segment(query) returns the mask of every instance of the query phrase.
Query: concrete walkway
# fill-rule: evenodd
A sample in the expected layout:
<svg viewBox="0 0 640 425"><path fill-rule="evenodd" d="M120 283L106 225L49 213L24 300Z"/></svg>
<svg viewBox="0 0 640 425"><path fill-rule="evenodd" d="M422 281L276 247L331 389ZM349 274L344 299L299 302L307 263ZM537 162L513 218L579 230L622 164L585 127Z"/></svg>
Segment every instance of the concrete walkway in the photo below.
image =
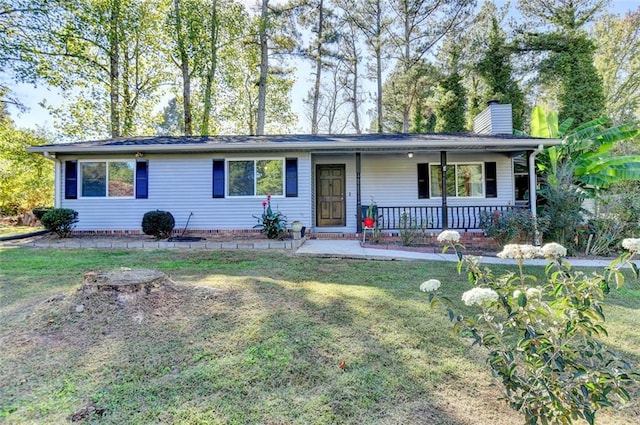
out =
<svg viewBox="0 0 640 425"><path fill-rule="evenodd" d="M375 260L420 261L447 261L456 262L458 257L454 254L426 253L407 251L362 247L359 241L353 240L306 240L302 246L296 251L296 256L305 256L335 258L366 259ZM569 258L568 261L575 267L596 267L601 268L609 265L612 260L600 259L585 259ZM493 256L483 256L481 264L490 264L515 265L515 260L503 259ZM526 260L525 264L546 266L548 262L543 259ZM640 268L640 261L635 262Z"/></svg>

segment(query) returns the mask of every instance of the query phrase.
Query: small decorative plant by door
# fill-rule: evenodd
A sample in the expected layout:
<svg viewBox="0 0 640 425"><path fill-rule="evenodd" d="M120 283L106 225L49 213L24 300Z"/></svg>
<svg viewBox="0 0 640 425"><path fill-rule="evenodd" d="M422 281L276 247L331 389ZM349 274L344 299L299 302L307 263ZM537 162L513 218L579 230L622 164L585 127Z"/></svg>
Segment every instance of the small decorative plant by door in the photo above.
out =
<svg viewBox="0 0 640 425"><path fill-rule="evenodd" d="M372 197L370 204L367 209L366 217L362 219L365 226L365 227L369 228L373 228L376 219L375 215L377 211L377 206L375 202Z"/></svg>

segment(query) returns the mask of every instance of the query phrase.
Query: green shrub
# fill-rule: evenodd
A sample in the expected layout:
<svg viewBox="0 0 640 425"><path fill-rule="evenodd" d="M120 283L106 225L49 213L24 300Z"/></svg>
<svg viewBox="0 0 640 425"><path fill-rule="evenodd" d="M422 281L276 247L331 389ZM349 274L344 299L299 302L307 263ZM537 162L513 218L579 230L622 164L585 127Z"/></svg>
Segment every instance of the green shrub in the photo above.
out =
<svg viewBox="0 0 640 425"><path fill-rule="evenodd" d="M550 243L540 248L529 245L508 244L497 257L514 260L518 266L502 275L494 274L491 269L480 264L481 257L463 255L458 232L447 231L438 236L438 240L446 244L444 250L451 247L459 254L458 273L464 273L464 265L472 288L462 294L462 300L466 306L477 310L464 316L453 311L459 306L437 292L442 283L436 279L429 279L420 285L421 290L428 293L431 307L443 302L456 334L471 337L473 344L486 348L487 362L494 376L503 385L503 399L514 409L523 415L527 425L543 424L566 425L580 418L593 425L596 413L603 407L620 405L630 400L629 388L635 388L640 377L627 360L602 341L607 335L604 304L610 289L622 287L626 274L638 279L640 272L632 261L640 252L640 239L624 239L621 245L627 251L600 272L585 273L575 269L564 258L567 254L566 248L556 243ZM543 279L525 274L524 262L537 257L545 257L548 262Z"/></svg>
<svg viewBox="0 0 640 425"><path fill-rule="evenodd" d="M43 216L49 211L53 208L50 207L37 207L32 210L33 215L39 220L41 221Z"/></svg>
<svg viewBox="0 0 640 425"><path fill-rule="evenodd" d="M605 256L610 256L614 255L621 241L625 238L632 237L640 232L640 201L637 194L630 187L628 193L620 193L619 189L601 194L596 198L594 214L590 214L589 219L580 229L576 238L576 248L588 255Z"/></svg>
<svg viewBox="0 0 640 425"><path fill-rule="evenodd" d="M482 212L480 218L480 225L486 234L494 239L498 244L503 245L511 242L532 243L535 237L535 226L531 211L523 209L511 209L503 211Z"/></svg>
<svg viewBox="0 0 640 425"><path fill-rule="evenodd" d="M567 171L562 176L552 178L547 176L538 192L541 200L538 204L538 220L545 220L547 227L542 231L544 241L554 241L566 247L571 256L580 250L576 242L580 237L580 231L584 223L584 218L587 213L583 208L583 203L586 193L573 183L573 174Z"/></svg>
<svg viewBox="0 0 640 425"><path fill-rule="evenodd" d="M42 216L41 221L42 225L47 229L57 234L59 237L64 238L70 234L75 224L78 220L78 212L72 209L60 208L53 208L48 211Z"/></svg>
<svg viewBox="0 0 640 425"><path fill-rule="evenodd" d="M411 217L405 212L403 212L400 218L399 228L400 227L399 231L403 247L404 246L413 246L418 240L418 239L424 235L424 226L418 225L416 217Z"/></svg>
<svg viewBox="0 0 640 425"><path fill-rule="evenodd" d="M168 238L171 234L175 225L175 221L173 216L170 212L158 210L154 211L150 211L144 214L142 222L142 229L145 234L154 236L158 239Z"/></svg>

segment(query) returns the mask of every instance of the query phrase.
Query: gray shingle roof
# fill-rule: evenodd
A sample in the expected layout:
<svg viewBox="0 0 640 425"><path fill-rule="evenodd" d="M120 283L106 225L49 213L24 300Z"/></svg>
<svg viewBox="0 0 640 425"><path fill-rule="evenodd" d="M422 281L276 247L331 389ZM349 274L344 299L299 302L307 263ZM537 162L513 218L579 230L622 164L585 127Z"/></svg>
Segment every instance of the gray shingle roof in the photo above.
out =
<svg viewBox="0 0 640 425"><path fill-rule="evenodd" d="M200 136L166 136L132 137L73 143L38 146L28 149L33 152L67 153L146 152L174 152L257 151L296 150L303 151L379 151L413 149L424 150L459 149L509 151L530 149L540 144L549 145L559 142L551 139L541 139L510 135L483 135L472 133L439 133L437 134L385 134L311 135L272 135L258 136L236 135Z"/></svg>

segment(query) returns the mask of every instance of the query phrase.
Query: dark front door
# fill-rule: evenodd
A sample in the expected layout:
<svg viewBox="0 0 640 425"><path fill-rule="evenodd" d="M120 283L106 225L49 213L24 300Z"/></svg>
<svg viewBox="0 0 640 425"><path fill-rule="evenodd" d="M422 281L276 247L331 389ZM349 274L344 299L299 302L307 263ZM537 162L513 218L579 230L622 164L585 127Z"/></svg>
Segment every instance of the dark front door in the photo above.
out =
<svg viewBox="0 0 640 425"><path fill-rule="evenodd" d="M327 226L346 226L345 199L345 165L317 165L316 172L316 191L317 206L316 210L318 227Z"/></svg>

